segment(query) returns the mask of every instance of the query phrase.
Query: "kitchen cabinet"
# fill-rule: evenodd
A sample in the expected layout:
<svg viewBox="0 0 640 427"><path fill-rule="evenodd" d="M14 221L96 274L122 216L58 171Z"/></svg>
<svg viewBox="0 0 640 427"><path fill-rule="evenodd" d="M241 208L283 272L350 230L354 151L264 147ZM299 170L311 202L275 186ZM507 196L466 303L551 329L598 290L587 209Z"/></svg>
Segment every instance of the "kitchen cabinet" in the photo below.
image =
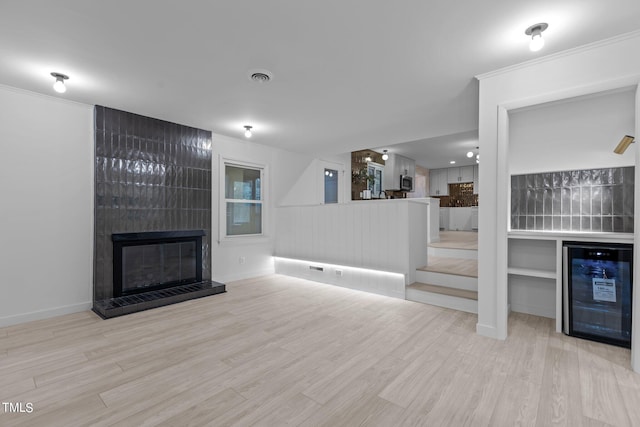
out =
<svg viewBox="0 0 640 427"><path fill-rule="evenodd" d="M446 207L441 207L439 211L439 229L442 230L449 230L449 214L450 208Z"/></svg>
<svg viewBox="0 0 640 427"><path fill-rule="evenodd" d="M474 208L476 213L476 219L477 217L477 207L440 207L440 230L465 231L471 231L474 229L473 216ZM477 230L477 222L475 228Z"/></svg>
<svg viewBox="0 0 640 427"><path fill-rule="evenodd" d="M458 167L447 168L447 173L448 183L460 183L473 182L474 178L474 173L473 166L464 166Z"/></svg>
<svg viewBox="0 0 640 427"><path fill-rule="evenodd" d="M409 175L415 182L415 160L397 154L389 153L389 158L385 162L384 171L383 186L384 190L400 190L400 175Z"/></svg>
<svg viewBox="0 0 640 427"><path fill-rule="evenodd" d="M429 192L430 196L449 196L448 185L448 169L431 169L429 175L430 180L429 185Z"/></svg>
<svg viewBox="0 0 640 427"><path fill-rule="evenodd" d="M456 231L472 231L472 214L471 207L455 207L450 209L449 222L449 229Z"/></svg>
<svg viewBox="0 0 640 427"><path fill-rule="evenodd" d="M474 230L478 230L478 208L479 207L475 206L471 208L471 229Z"/></svg>

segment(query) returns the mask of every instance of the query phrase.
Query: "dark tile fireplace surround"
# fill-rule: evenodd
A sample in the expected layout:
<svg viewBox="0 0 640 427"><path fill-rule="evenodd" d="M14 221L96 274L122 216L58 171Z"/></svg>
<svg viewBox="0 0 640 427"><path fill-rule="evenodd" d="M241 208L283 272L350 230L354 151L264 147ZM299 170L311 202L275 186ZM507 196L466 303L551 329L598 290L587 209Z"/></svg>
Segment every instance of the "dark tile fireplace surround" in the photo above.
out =
<svg viewBox="0 0 640 427"><path fill-rule="evenodd" d="M94 294L93 311L105 319L191 299L225 292L225 285L211 281L210 243L211 229L211 132L100 106L95 106L95 219Z"/></svg>

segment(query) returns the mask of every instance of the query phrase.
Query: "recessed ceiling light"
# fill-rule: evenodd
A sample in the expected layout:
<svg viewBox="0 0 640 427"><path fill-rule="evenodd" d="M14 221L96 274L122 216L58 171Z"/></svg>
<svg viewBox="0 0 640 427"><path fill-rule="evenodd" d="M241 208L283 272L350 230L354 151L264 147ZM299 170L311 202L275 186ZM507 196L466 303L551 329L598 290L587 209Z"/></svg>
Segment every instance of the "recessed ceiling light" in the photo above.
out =
<svg viewBox="0 0 640 427"><path fill-rule="evenodd" d="M531 26L525 30L525 35L531 36L531 40L529 46L530 50L535 52L540 50L544 45L544 40L542 37L542 32L548 28L548 23L539 23Z"/></svg>
<svg viewBox="0 0 640 427"><path fill-rule="evenodd" d="M470 151L466 153L466 157L468 158L472 158L474 154L472 151Z"/></svg>
<svg viewBox="0 0 640 427"><path fill-rule="evenodd" d="M457 161L454 160L450 161L450 164L455 164L456 162Z"/></svg>

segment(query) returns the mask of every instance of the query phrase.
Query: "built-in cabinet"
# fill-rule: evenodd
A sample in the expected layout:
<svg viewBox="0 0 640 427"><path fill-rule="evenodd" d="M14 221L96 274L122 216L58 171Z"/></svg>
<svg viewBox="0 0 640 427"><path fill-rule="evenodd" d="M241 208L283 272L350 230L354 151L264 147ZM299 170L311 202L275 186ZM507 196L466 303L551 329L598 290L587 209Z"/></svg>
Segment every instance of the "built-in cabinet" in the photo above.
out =
<svg viewBox="0 0 640 427"><path fill-rule="evenodd" d="M448 187L448 176L447 169L432 169L429 174L429 178L430 196L449 196Z"/></svg>
<svg viewBox="0 0 640 427"><path fill-rule="evenodd" d="M429 178L430 182L429 188L430 192L430 196L448 196L449 194L448 184L457 183L473 183L474 190L474 194L478 194L478 165L466 166L430 170Z"/></svg>
<svg viewBox="0 0 640 427"><path fill-rule="evenodd" d="M440 230L463 231L470 231L478 229L478 215L477 217L478 207L440 207Z"/></svg>
<svg viewBox="0 0 640 427"><path fill-rule="evenodd" d="M384 190L400 190L400 175L407 175L411 177L415 180L415 168L416 170L415 160L396 154L390 153L388 158L385 163L384 169L383 186Z"/></svg>
<svg viewBox="0 0 640 427"><path fill-rule="evenodd" d="M478 229L478 208L478 206L471 207L471 229L477 231Z"/></svg>
<svg viewBox="0 0 640 427"><path fill-rule="evenodd" d="M525 313L556 319L556 331L561 333L562 327L562 247L563 241L582 241L593 242L626 243L633 242L633 235L621 233L574 233L528 232L513 231L509 233L508 246L508 297L510 310Z"/></svg>
<svg viewBox="0 0 640 427"><path fill-rule="evenodd" d="M449 220L449 229L456 231L472 231L472 207L451 207L449 213L450 211Z"/></svg>
<svg viewBox="0 0 640 427"><path fill-rule="evenodd" d="M446 207L441 207L439 213L440 211L439 220L439 229L442 230L449 230L449 214L450 208Z"/></svg>
<svg viewBox="0 0 640 427"><path fill-rule="evenodd" d="M474 172L474 166L464 166L460 167L455 167L447 168L448 183L458 183L473 182Z"/></svg>

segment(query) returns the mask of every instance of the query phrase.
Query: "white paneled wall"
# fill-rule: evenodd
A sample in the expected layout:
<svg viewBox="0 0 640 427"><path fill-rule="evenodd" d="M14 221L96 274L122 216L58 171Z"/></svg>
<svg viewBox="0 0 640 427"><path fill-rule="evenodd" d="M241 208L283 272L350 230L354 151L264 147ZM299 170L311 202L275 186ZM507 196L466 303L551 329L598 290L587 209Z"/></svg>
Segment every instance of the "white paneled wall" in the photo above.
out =
<svg viewBox="0 0 640 427"><path fill-rule="evenodd" d="M276 272L386 295L404 297L404 286L412 279L415 268L426 263L429 228L429 202L424 199L420 201L398 200L374 201L329 205L281 207L277 211L276 262ZM278 258L307 261L301 265L286 263ZM327 268L322 272L310 269L316 263L321 263ZM335 273L335 268L344 270L341 277ZM402 277L402 288L398 288L398 277ZM379 272L401 273L387 276ZM356 267L354 271L347 274L348 267Z"/></svg>
<svg viewBox="0 0 640 427"><path fill-rule="evenodd" d="M409 234L409 254L410 260L407 284L415 283L416 269L427 264L428 250L428 243L432 240L428 237L432 229L430 222L432 218L439 222L439 200L435 199L437 204L408 203L409 212L409 216L407 224L407 230Z"/></svg>

